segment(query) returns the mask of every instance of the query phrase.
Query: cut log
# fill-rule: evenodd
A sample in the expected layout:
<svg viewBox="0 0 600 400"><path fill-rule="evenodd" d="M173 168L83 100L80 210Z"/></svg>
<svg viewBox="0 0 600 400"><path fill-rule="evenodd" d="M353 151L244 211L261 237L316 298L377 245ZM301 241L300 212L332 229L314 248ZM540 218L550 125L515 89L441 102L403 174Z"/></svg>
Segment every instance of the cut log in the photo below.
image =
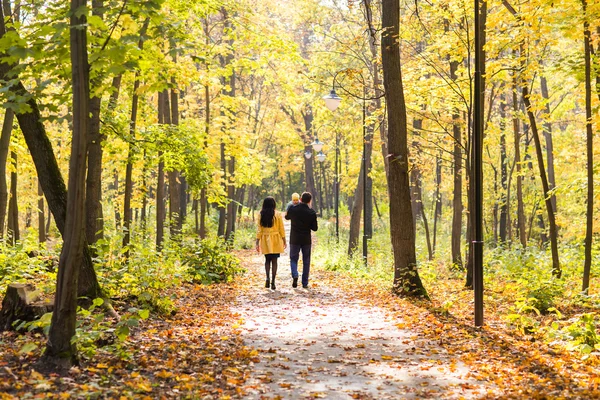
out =
<svg viewBox="0 0 600 400"><path fill-rule="evenodd" d="M5 296L2 303L2 308L0 312L0 332L14 329L13 324L16 320L25 321L32 321L53 310L53 303L40 302L40 293L36 290L34 286L30 284L13 283L8 285Z"/></svg>

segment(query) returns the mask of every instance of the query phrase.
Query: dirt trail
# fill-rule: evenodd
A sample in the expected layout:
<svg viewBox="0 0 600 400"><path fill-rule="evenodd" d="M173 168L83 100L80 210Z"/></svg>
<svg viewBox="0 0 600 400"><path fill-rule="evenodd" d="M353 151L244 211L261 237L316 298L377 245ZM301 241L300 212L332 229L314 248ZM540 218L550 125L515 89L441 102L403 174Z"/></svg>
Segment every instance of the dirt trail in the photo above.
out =
<svg viewBox="0 0 600 400"><path fill-rule="evenodd" d="M288 255L284 254L280 259L276 291L265 289L263 258L260 254L252 257L246 277L249 287L239 298L235 310L244 322L241 335L246 344L258 350L260 362L254 364L253 371L247 384L251 389L246 399L294 398L363 399L439 398L450 399L475 398L486 394L483 384L469 378L469 370L465 365L454 359L440 346L418 338L397 319L392 318L384 309L370 305L369 299L352 297L344 288L336 286L331 273L312 268L309 289L292 289Z"/></svg>

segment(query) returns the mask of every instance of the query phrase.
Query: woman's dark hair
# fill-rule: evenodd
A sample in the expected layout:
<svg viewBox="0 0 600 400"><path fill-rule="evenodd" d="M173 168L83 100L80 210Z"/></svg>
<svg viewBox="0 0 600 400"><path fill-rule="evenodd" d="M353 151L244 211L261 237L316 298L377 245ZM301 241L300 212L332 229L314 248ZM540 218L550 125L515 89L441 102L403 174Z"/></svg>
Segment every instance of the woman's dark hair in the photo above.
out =
<svg viewBox="0 0 600 400"><path fill-rule="evenodd" d="M263 227L272 227L274 223L274 219L276 206L275 198L269 196L264 199L261 211L260 212L260 225Z"/></svg>

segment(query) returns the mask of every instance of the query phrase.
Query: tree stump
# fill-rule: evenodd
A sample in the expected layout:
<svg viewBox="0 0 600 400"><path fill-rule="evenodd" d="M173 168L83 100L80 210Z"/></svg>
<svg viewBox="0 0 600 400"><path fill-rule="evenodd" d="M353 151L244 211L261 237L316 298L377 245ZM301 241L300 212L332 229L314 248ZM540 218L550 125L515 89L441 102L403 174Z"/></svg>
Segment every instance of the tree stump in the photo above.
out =
<svg viewBox="0 0 600 400"><path fill-rule="evenodd" d="M16 320L25 321L32 321L53 310L53 303L48 303L40 302L40 293L36 290L34 286L30 284L13 283L8 285L5 296L2 303L2 308L0 312L0 332L14 329L13 324Z"/></svg>

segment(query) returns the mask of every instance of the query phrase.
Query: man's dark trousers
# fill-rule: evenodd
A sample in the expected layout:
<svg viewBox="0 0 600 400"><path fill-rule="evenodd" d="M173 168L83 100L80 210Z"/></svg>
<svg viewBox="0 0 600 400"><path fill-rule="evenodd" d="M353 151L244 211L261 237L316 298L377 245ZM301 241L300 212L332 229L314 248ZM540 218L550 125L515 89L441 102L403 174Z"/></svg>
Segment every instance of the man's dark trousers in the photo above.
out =
<svg viewBox="0 0 600 400"><path fill-rule="evenodd" d="M290 244L290 261L292 276L294 278L298 278L298 266L299 256L300 250L302 253L303 264L302 275L302 283L303 287L308 285L310 269L311 251L311 244L297 245L299 244Z"/></svg>

